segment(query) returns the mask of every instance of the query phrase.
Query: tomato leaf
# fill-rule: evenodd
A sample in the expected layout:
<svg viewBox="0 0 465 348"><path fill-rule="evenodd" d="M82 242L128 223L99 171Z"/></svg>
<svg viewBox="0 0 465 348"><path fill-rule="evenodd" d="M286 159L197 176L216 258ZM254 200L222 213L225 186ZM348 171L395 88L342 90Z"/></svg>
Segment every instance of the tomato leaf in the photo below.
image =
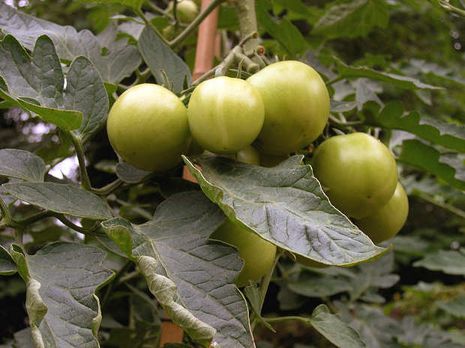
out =
<svg viewBox="0 0 465 348"><path fill-rule="evenodd" d="M464 190L465 188L464 163L464 156L453 154L441 154L441 152L433 147L415 139L403 141L400 155L398 160L405 163L421 169L430 173L445 181L455 187Z"/></svg>
<svg viewBox="0 0 465 348"><path fill-rule="evenodd" d="M337 315L331 313L326 305L322 304L315 308L310 319L311 325L322 335L337 347L352 348L366 347L365 343L362 340L357 332L352 328L342 321L340 319Z"/></svg>
<svg viewBox="0 0 465 348"><path fill-rule="evenodd" d="M191 83L191 76L189 67L184 62L173 50L164 43L150 27L145 27L139 39L138 46L140 52L144 60L160 85L164 84L167 78L170 85L166 87L176 93L178 93L185 88L185 81L189 87Z"/></svg>
<svg viewBox="0 0 465 348"><path fill-rule="evenodd" d="M366 297L374 293L378 288L390 288L399 281L399 276L392 273L394 266L394 254L391 252L376 260L361 264L349 269L333 267L318 269L312 269L308 271L302 272L297 280L289 282L288 287L291 291L303 296L312 297L326 297L345 292L349 293L351 301L362 299L366 302L384 303L384 298L373 301Z"/></svg>
<svg viewBox="0 0 465 348"><path fill-rule="evenodd" d="M56 48L57 54L61 60L71 61L80 56L87 57L95 66L104 81L116 84L133 73L141 63L141 59L137 49L133 46L128 44L126 40L117 40L117 33L114 27L110 26L100 35L96 36L88 30L77 31L73 26L63 26L41 19L26 14L16 10L0 1L0 29L6 33L13 34L27 49L32 50L37 39L43 35L47 35L53 42Z"/></svg>
<svg viewBox="0 0 465 348"><path fill-rule="evenodd" d="M83 244L71 243L56 243L47 246L40 250L34 255L28 255L17 245L12 245L11 252L12 256L18 268L18 272L27 284L26 299L26 309L29 317L32 339L35 347L69 347L98 346L97 335L101 319L100 304L95 294L96 290L109 281L113 273L102 266L106 255L103 251L97 248Z"/></svg>
<svg viewBox="0 0 465 348"><path fill-rule="evenodd" d="M422 259L414 263L414 267L423 267L429 270L436 271L440 271L447 274L459 275L465 276L465 249L462 249L458 251L451 251L441 250L427 255Z"/></svg>
<svg viewBox="0 0 465 348"><path fill-rule="evenodd" d="M99 220L104 220L112 217L111 212L107 204L101 198L96 195L71 184L62 184L47 182L41 183L9 183L1 186L3 190L18 199L51 211L68 215L85 218Z"/></svg>
<svg viewBox="0 0 465 348"><path fill-rule="evenodd" d="M108 96L97 72L93 67L89 60L83 57L76 58L72 63L66 76L66 88L64 75L52 41L46 35L38 38L31 57L13 36L7 35L1 43L0 48L0 81L2 77L4 82L0 84L0 95L10 101L14 102L19 106L37 114L46 121L53 123L65 130L71 130L79 128L79 133L83 136L88 136L98 130L105 122L108 110Z"/></svg>
<svg viewBox="0 0 465 348"><path fill-rule="evenodd" d="M441 89L441 87L433 86L422 82L417 79L397 74L386 72L379 71L363 66L351 66L347 65L339 59L335 58L340 77L349 79L354 78L359 78L363 77L384 82L389 83L396 87L404 89L411 89L409 90L419 89L434 90Z"/></svg>
<svg viewBox="0 0 465 348"><path fill-rule="evenodd" d="M309 165L302 165L302 156L295 156L272 168L267 168L239 163L222 157L204 156L191 161L185 156L184 160L192 174L198 181L205 194L224 211L229 218L253 230L263 238L290 252L327 265L352 265L380 255L385 249L378 247L345 216L330 203Z"/></svg>
<svg viewBox="0 0 465 348"><path fill-rule="evenodd" d="M36 182L43 182L46 169L44 161L39 156L27 151L16 149L0 149L0 175L3 176L16 178L27 181Z"/></svg>
<svg viewBox="0 0 465 348"><path fill-rule="evenodd" d="M172 196L159 205L152 220L142 225L132 225L125 220L118 218L106 221L102 225L104 230L126 255L136 263L146 279L150 290L174 322L181 326L191 337L204 346L208 346L212 340L222 347L254 347L245 299L240 292L232 283L241 268L241 262L233 248L218 244L208 244L208 238L224 220L224 215L199 192L186 192Z"/></svg>
<svg viewBox="0 0 465 348"><path fill-rule="evenodd" d="M343 37L353 38L366 35L376 27L384 28L388 25L389 19L389 14L388 7L385 0L353 0L355 1L336 2L328 8L315 25L313 33L324 35L325 38L332 39Z"/></svg>
<svg viewBox="0 0 465 348"><path fill-rule="evenodd" d="M465 295L460 295L450 300L439 301L438 304L437 302L439 308L440 308L446 312L456 317L463 319L465 319Z"/></svg>
<svg viewBox="0 0 465 348"><path fill-rule="evenodd" d="M120 5L136 10L140 10L142 5L144 2L144 0L81 0L81 2L86 3L94 3L107 5L110 4L116 4Z"/></svg>
<svg viewBox="0 0 465 348"><path fill-rule="evenodd" d="M458 125L444 122L439 119L421 115L417 112L406 113L401 103L397 102L391 102L385 106L381 112L370 121L371 124L385 128L403 130L436 144L465 153L465 129Z"/></svg>
<svg viewBox="0 0 465 348"><path fill-rule="evenodd" d="M1 245L0 246L0 276L11 275L16 273L17 269L15 264L8 251Z"/></svg>
<svg viewBox="0 0 465 348"><path fill-rule="evenodd" d="M279 42L280 45L293 57L294 57L305 52L308 47L308 43L294 24L286 18L279 18L274 17L270 14L271 6L270 2L266 0L258 0L256 8L257 10L257 20L260 26L266 32Z"/></svg>

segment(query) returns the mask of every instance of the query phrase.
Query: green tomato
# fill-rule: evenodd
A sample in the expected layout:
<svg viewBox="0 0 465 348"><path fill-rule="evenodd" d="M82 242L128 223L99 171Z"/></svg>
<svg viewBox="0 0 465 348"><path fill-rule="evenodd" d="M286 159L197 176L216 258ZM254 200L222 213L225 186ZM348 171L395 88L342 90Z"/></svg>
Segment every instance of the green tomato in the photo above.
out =
<svg viewBox="0 0 465 348"><path fill-rule="evenodd" d="M178 20L182 23L189 23L193 21L199 13L199 6L194 1L190 0L178 0L176 7L176 15ZM174 7L172 2L169 3L168 10L169 12L173 12Z"/></svg>
<svg viewBox="0 0 465 348"><path fill-rule="evenodd" d="M346 215L359 219L370 215L387 203L394 193L398 181L396 162L388 148L377 139L365 133L354 133L352 134L335 136L326 140L316 149L313 159L313 165L314 173L322 185L331 202Z"/></svg>
<svg viewBox="0 0 465 348"><path fill-rule="evenodd" d="M177 96L167 89L156 84L140 84L127 90L115 101L108 115L107 126L108 137L113 148L124 161L140 169L150 171L165 171L177 165L181 159L181 154L186 153L189 143L189 129L186 108Z"/></svg>
<svg viewBox="0 0 465 348"><path fill-rule="evenodd" d="M258 151L253 147L249 145L235 154L235 160L242 163L260 165L260 156Z"/></svg>
<svg viewBox="0 0 465 348"><path fill-rule="evenodd" d="M264 117L264 107L259 92L244 80L222 76L205 81L196 87L190 99L188 107L188 119L191 132L195 140L205 149L214 153L227 154L235 153L249 145L254 141L262 128Z"/></svg>
<svg viewBox="0 0 465 348"><path fill-rule="evenodd" d="M356 225L366 234L371 238L374 243L378 243L392 238L401 230L407 219L409 208L408 198L404 189L399 182L393 195L386 205L383 206L372 214L359 220L355 220Z"/></svg>
<svg viewBox="0 0 465 348"><path fill-rule="evenodd" d="M328 120L330 104L328 91L323 80L315 70L306 64L296 61L283 61L269 65L246 80L259 91L262 97L265 108L265 121L261 132L255 144L260 152L272 155L286 155L297 151L313 142L322 132Z"/></svg>
<svg viewBox="0 0 465 348"><path fill-rule="evenodd" d="M244 262L243 267L236 281L237 286L242 287L248 285L249 281L257 282L270 271L274 264L274 260L276 255L276 246L261 238L254 232L229 221L227 221L211 235L211 239L219 240L235 247L238 251L240 256Z"/></svg>

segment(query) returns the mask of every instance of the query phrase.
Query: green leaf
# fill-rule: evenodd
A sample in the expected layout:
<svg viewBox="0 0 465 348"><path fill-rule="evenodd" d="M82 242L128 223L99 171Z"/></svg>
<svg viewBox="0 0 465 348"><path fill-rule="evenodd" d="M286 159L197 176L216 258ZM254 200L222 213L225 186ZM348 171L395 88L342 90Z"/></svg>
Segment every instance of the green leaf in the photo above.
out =
<svg viewBox="0 0 465 348"><path fill-rule="evenodd" d="M37 41L33 53L32 59L15 38L7 35L0 46L0 76L4 78L5 88L0 89L0 95L11 101L15 101L19 106L37 114L46 121L53 123L65 130L71 130L80 127L79 131L84 138L95 132L105 123L109 105L108 96L98 73L87 58L79 57L73 61L66 75L66 89L63 72L52 42L47 36L41 36Z"/></svg>
<svg viewBox="0 0 465 348"><path fill-rule="evenodd" d="M266 32L279 42L282 47L293 57L303 53L308 49L308 44L298 29L286 18L277 18L270 15L271 7L269 0L258 0L256 5L257 17L258 23L263 29Z"/></svg>
<svg viewBox="0 0 465 348"><path fill-rule="evenodd" d="M107 5L112 4L116 4L124 6L134 10L140 10L142 5L144 2L144 0L80 0L80 2L87 3L94 3Z"/></svg>
<svg viewBox="0 0 465 348"><path fill-rule="evenodd" d="M440 271L447 274L456 275L461 275L465 276L465 249L462 249L458 251L450 251L440 250L434 253L428 254L422 259L414 263L414 267L423 267L429 270L436 271Z"/></svg>
<svg viewBox="0 0 465 348"><path fill-rule="evenodd" d="M462 295L457 297L450 300L444 301L439 301L437 304L439 307L448 313L456 317L463 319L465 319L465 295Z"/></svg>
<svg viewBox="0 0 465 348"><path fill-rule="evenodd" d="M16 266L11 257L8 251L1 245L0 246L0 276L16 274L17 270Z"/></svg>
<svg viewBox="0 0 465 348"><path fill-rule="evenodd" d="M267 168L235 162L225 158L210 156L204 156L191 161L185 156L184 160L192 174L196 178L205 194L224 211L229 218L253 230L263 238L290 252L321 263L331 265L351 265L367 260L383 253L385 249L378 247L345 216L331 205L320 184L314 176L310 165L302 165L302 156L295 156L272 168Z"/></svg>
<svg viewBox="0 0 465 348"><path fill-rule="evenodd" d="M102 264L105 258L105 253L101 250L88 245L72 243L57 243L46 246L34 255L28 255L17 246L12 247L12 255L17 265L19 273L27 284L26 303L34 346L41 347L99 347L97 336L101 320L100 304L95 294L96 290L109 281L113 274L112 272L103 268Z"/></svg>
<svg viewBox="0 0 465 348"><path fill-rule="evenodd" d="M123 182L133 184L138 183L144 180L147 176L151 174L151 172L148 172L134 167L124 162L121 162L116 165L116 173L119 179L121 179Z"/></svg>
<svg viewBox="0 0 465 348"><path fill-rule="evenodd" d="M16 10L0 1L0 29L15 36L27 49L32 50L36 41L40 36L45 35L51 38L56 48L57 53L61 60L71 61L80 56L87 57L96 67L104 81L116 84L133 73L141 63L141 58L136 48L128 44L126 40L117 40L117 34L116 30L113 26L109 26L101 35L97 36L93 35L90 31L84 30L77 32L75 28L71 26L61 26L51 22L31 16Z"/></svg>
<svg viewBox="0 0 465 348"><path fill-rule="evenodd" d="M77 217L99 220L104 220L112 217L111 211L105 201L96 195L71 184L64 184L46 182L42 183L10 183L2 185L2 188L8 193L18 199L51 211Z"/></svg>
<svg viewBox="0 0 465 348"><path fill-rule="evenodd" d="M366 302L375 302L380 303L385 302L382 297L372 301L372 294L379 288L387 288L391 287L399 281L399 276L391 273L394 267L394 260L393 253L389 253L378 259L370 262L364 263L349 269L342 269L337 267L333 267L321 269L312 269L312 274L309 272L302 272L297 280L289 282L288 286L290 290L300 295L310 297L325 297L344 292L350 293L351 302L364 297Z"/></svg>
<svg viewBox="0 0 465 348"><path fill-rule="evenodd" d="M208 238L224 220L224 215L199 192L186 192L172 196L159 205L152 220L142 225L137 226L119 218L103 222L102 226L106 232L132 260L136 262L147 282L150 290L174 322L181 326L192 338L204 346L208 346L212 339L221 347L254 347L251 333L246 302L239 290L232 284L241 267L240 259L233 248L215 243L208 244ZM132 244L132 253L128 252Z"/></svg>
<svg viewBox="0 0 465 348"><path fill-rule="evenodd" d="M367 67L361 66L349 66L340 60L336 58L336 62L338 69L340 77L349 79L354 78L367 78L384 82L389 83L398 88L413 90L418 89L436 90L441 88L424 83L414 78L409 77L402 75L391 73L379 71Z"/></svg>
<svg viewBox="0 0 465 348"><path fill-rule="evenodd" d="M338 309L338 315L342 320L359 333L361 338L367 347L374 348L398 348L397 337L403 333L397 321L387 316L383 313L382 309L372 306L365 305L360 303L352 304L347 305L347 304L340 302L335 303Z"/></svg>
<svg viewBox="0 0 465 348"><path fill-rule="evenodd" d="M109 100L103 83L100 78L99 74L90 61L86 58L82 57L78 57L73 61L67 74L67 85L64 96L64 104L66 108L72 108L81 112L83 116L83 120L79 132L82 137L86 138L98 131L105 124L109 107Z"/></svg>
<svg viewBox="0 0 465 348"><path fill-rule="evenodd" d="M451 166L456 161L450 161L450 156L448 161L448 156L443 157L440 152L433 147L426 144L418 140L407 140L402 143L402 147L400 155L398 159L400 161L418 168L430 173L445 181L451 185L462 190L465 190L465 181L459 180L462 176L462 172L458 172L458 178L457 176L457 172L455 168ZM463 165L459 169L463 170Z"/></svg>
<svg viewBox="0 0 465 348"><path fill-rule="evenodd" d="M396 129L406 131L431 142L461 152L465 152L465 130L463 126L453 124L444 122L438 119L422 115L416 112L405 113L404 109L401 103L397 102L391 102L385 106L383 110L374 119L372 124L383 128Z"/></svg>
<svg viewBox="0 0 465 348"><path fill-rule="evenodd" d="M44 161L39 156L27 151L16 149L0 149L0 175L8 177L16 178L27 181L36 182L43 182L46 169Z"/></svg>
<svg viewBox="0 0 465 348"><path fill-rule="evenodd" d="M337 315L330 313L330 312L327 306L322 304L315 308L310 319L312 325L316 330L333 344L338 347L351 348L366 347L365 343L361 339L358 333L352 328L339 319Z"/></svg>
<svg viewBox="0 0 465 348"><path fill-rule="evenodd" d="M149 27L145 27L139 39L138 46L140 53L156 79L158 84L162 85L166 82L170 84L166 87L177 93L184 90L186 83L188 87L191 83L191 76L189 68L179 56L159 38L155 32Z"/></svg>
<svg viewBox="0 0 465 348"><path fill-rule="evenodd" d="M80 128L82 120L82 114L77 110L67 110L64 104L64 78L60 63L55 53L53 43L45 36L39 37L34 48L32 60L25 50L14 37L8 35L0 42L0 82L4 81L0 85L0 96L20 106L37 114L46 121L52 123L65 130Z"/></svg>
<svg viewBox="0 0 465 348"><path fill-rule="evenodd" d="M386 28L389 22L389 10L385 0L353 0L355 1L335 2L327 10L315 25L313 33L322 35L328 39L332 39L344 37L351 38L365 36L376 27Z"/></svg>

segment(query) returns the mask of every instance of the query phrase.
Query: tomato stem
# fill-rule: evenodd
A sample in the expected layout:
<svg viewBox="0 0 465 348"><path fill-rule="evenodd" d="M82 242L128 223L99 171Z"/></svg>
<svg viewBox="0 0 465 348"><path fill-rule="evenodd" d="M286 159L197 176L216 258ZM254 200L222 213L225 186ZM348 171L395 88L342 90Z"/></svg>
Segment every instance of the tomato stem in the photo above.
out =
<svg viewBox="0 0 465 348"><path fill-rule="evenodd" d="M84 189L89 190L91 190L91 186L90 179L87 172L86 165L85 156L84 152L81 138L75 134L71 132L70 134L76 153L79 165L81 180L81 185Z"/></svg>
<svg viewBox="0 0 465 348"><path fill-rule="evenodd" d="M181 43L185 39L193 32L197 29L197 28L208 15L216 8L226 0L214 0L186 27L178 36L168 43L170 47L174 47Z"/></svg>

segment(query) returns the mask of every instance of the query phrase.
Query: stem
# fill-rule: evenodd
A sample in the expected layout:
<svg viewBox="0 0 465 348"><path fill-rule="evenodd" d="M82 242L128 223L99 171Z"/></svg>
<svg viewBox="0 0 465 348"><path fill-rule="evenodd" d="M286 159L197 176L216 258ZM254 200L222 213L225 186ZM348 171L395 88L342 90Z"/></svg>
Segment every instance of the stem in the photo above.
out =
<svg viewBox="0 0 465 348"><path fill-rule="evenodd" d="M264 304L265 299L272 277L275 268L281 255L281 251L278 251L275 258L273 266L263 279L260 285L259 293L260 295L260 302L258 310L259 311L258 316L261 312ZM260 320L258 318L254 318L251 325L253 331L255 327Z"/></svg>
<svg viewBox="0 0 465 348"><path fill-rule="evenodd" d="M145 24L153 30L160 39L161 41L167 45L169 45L168 41L164 38L158 30L148 18L144 15L143 11L138 9L133 11L143 20Z"/></svg>
<svg viewBox="0 0 465 348"><path fill-rule="evenodd" d="M465 17L465 10L461 9L458 8L450 4L448 1L444 0L437 0L438 4L446 10L452 13Z"/></svg>
<svg viewBox="0 0 465 348"><path fill-rule="evenodd" d="M108 195L117 189L124 184L124 182L118 178L112 182L100 188L92 188L91 191L97 195L106 196Z"/></svg>
<svg viewBox="0 0 465 348"><path fill-rule="evenodd" d="M88 235L95 231L96 231L100 224L101 223L96 223L95 225L88 229L82 227L75 224L69 220L64 216L61 214L56 213L52 213L52 215L66 226L72 229L85 235Z"/></svg>
<svg viewBox="0 0 465 348"><path fill-rule="evenodd" d="M250 37L250 39L245 41L243 46L245 55L249 56L253 55L258 44L258 36L252 36L259 31L258 30L255 7L255 0L239 0L235 2L239 20L240 31L241 37L243 39Z"/></svg>
<svg viewBox="0 0 465 348"><path fill-rule="evenodd" d="M460 209L457 208L452 205L446 203L442 203L435 200L431 197L426 194L418 193L414 193L414 195L415 195L429 203L433 204L452 213L464 219L465 219L465 212Z"/></svg>
<svg viewBox="0 0 465 348"><path fill-rule="evenodd" d="M169 42L169 46L174 47L180 43L192 33L213 10L226 0L214 0L186 27L176 38Z"/></svg>
<svg viewBox="0 0 465 348"><path fill-rule="evenodd" d="M71 132L71 138L76 151L76 153L78 160L80 172L81 180L81 185L84 189L89 190L91 189L91 185L89 177L87 172L85 160L85 156L82 144L81 138L75 134Z"/></svg>
<svg viewBox="0 0 465 348"><path fill-rule="evenodd" d="M302 317L296 316L283 316L285 317L267 318L263 318L264 321L268 323L276 323L288 321L298 321L302 322L306 324L310 324L311 325L310 319Z"/></svg>
<svg viewBox="0 0 465 348"><path fill-rule="evenodd" d="M0 197L0 210L2 214L2 219L5 225L11 225L11 224L13 221L10 211L7 205L4 200Z"/></svg>

